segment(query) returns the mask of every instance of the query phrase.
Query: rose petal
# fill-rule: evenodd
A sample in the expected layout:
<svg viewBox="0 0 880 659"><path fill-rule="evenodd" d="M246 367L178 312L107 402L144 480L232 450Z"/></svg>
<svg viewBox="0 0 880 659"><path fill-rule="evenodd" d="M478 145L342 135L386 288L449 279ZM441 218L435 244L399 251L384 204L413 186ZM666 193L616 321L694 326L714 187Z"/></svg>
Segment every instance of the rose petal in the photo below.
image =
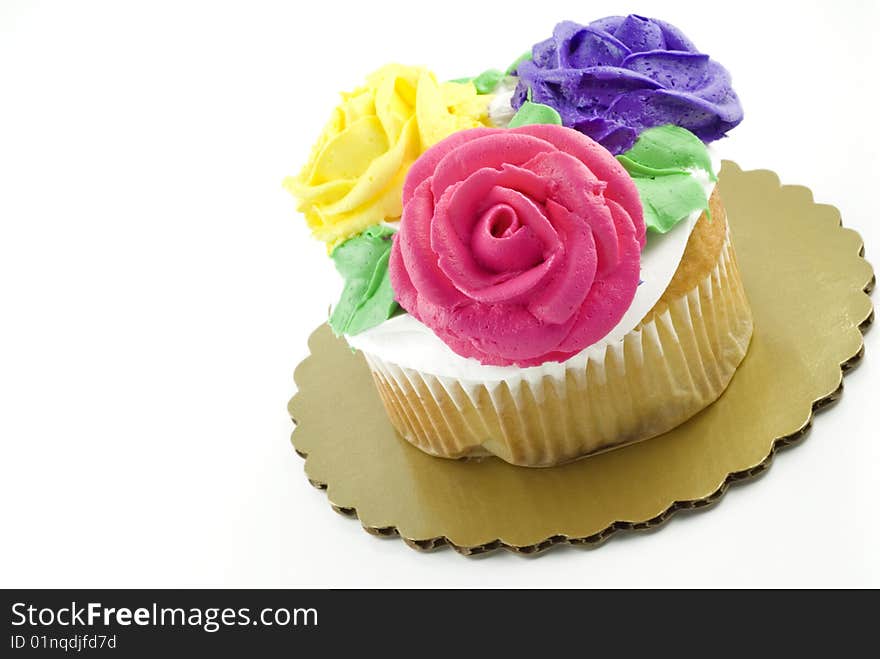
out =
<svg viewBox="0 0 880 659"><path fill-rule="evenodd" d="M666 48L666 42L661 27L647 18L636 15L628 15L611 33L633 52L639 52Z"/></svg>
<svg viewBox="0 0 880 659"><path fill-rule="evenodd" d="M618 232L618 238L620 246L620 260L618 267L603 277L595 280L577 315L577 320L568 336L558 344L557 350L562 353L574 354L586 346L591 345L602 339L615 327L631 304L639 281L641 246L628 219L628 215L612 212Z"/></svg>
<svg viewBox="0 0 880 659"><path fill-rule="evenodd" d="M541 241L529 226L523 226L519 221L515 210L507 204L497 204L486 210L475 226L470 245L475 261L486 270L501 273L518 272L532 268L543 260L544 248Z"/></svg>
<svg viewBox="0 0 880 659"><path fill-rule="evenodd" d="M607 108L619 95L637 90L662 88L660 83L640 73L617 67L603 66L596 66L584 69L568 68L560 68L543 71L533 79L528 76L530 68L524 68L523 78L532 89L532 101L550 105L562 114L562 110L555 105L561 101L564 109L567 104L582 111Z"/></svg>
<svg viewBox="0 0 880 659"><path fill-rule="evenodd" d="M389 258L389 275L395 299L405 310L417 310L417 300L418 294L408 274L402 255L402 248L401 231L397 231L392 240L392 247Z"/></svg>
<svg viewBox="0 0 880 659"><path fill-rule="evenodd" d="M617 234L603 194L606 184L598 180L582 161L564 152L556 152L540 154L524 165L523 169L530 169L543 178L553 181L553 200L564 206L584 223L588 223L595 239L598 256L598 266L600 275L617 266L618 250Z"/></svg>
<svg viewBox="0 0 880 659"><path fill-rule="evenodd" d="M605 198L613 200L629 211L640 245L645 246L645 225L641 201L632 179L620 163L605 149L595 142L575 131L560 131L553 126L541 125L529 125L512 130L535 136L580 159L598 179L606 183Z"/></svg>
<svg viewBox="0 0 880 659"><path fill-rule="evenodd" d="M546 200L546 193L539 195L531 194L525 186L516 186L504 187L499 185L494 187L488 194L485 201L487 205L506 204L513 208L521 224L530 228L541 242L546 255L555 250L559 243L555 229L549 221L543 209L543 205ZM516 168L517 172L534 176L534 174L521 168Z"/></svg>
<svg viewBox="0 0 880 659"><path fill-rule="evenodd" d="M621 96L609 110L608 116L614 119L636 127L640 132L647 128L674 123L690 131L705 141L716 140L738 124L742 117L741 109L735 95L726 102L720 104L698 98L691 94L664 90L649 92L638 92Z"/></svg>
<svg viewBox="0 0 880 659"><path fill-rule="evenodd" d="M399 300L406 309L428 324L443 322L444 315L441 311L467 302L467 298L457 290L439 268L437 256L430 244L430 228L433 212L433 206L429 179L418 187L404 210L398 235L392 248L392 263L396 266L392 269L391 278L392 288L397 292L398 274L397 267L402 265L408 276L410 283L418 293L416 310L411 309L409 301ZM401 251L399 260L393 255L396 250Z"/></svg>
<svg viewBox="0 0 880 659"><path fill-rule="evenodd" d="M669 51L653 51L632 54L621 63L623 67L646 76L659 83L664 88L683 91L693 91L706 85L709 69L709 56L704 54Z"/></svg>
<svg viewBox="0 0 880 659"><path fill-rule="evenodd" d="M491 168L500 169L505 165L518 165L528 160L538 153L553 150L553 145L529 135L511 135L508 130L482 136L473 137L453 150L446 153L437 163L431 178L431 190L437 200L449 186L464 180L479 168Z"/></svg>
<svg viewBox="0 0 880 659"><path fill-rule="evenodd" d="M537 319L546 323L561 324L576 314L593 284L597 266L597 258L596 247L590 226L584 220L553 200L548 200L547 207L548 213L562 240L564 250L559 257L561 264L546 281L541 290L532 296L528 304L528 309Z"/></svg>
<svg viewBox="0 0 880 659"><path fill-rule="evenodd" d="M558 50L555 41L552 37L544 41L535 44L532 49L532 59L521 62L518 66L517 71L517 75L521 75L518 68L527 62L533 62L537 67L554 68L559 66Z"/></svg>
<svg viewBox="0 0 880 659"><path fill-rule="evenodd" d="M699 52L696 47L679 28L665 21L658 19L650 19L662 29L667 50L672 50L692 52Z"/></svg>
<svg viewBox="0 0 880 659"><path fill-rule="evenodd" d="M449 202L464 183L448 188L436 206L430 228L430 243L437 260L437 266L453 286L470 299L488 303L510 302L517 301L532 292L557 265L557 260L554 256L559 247L558 238L540 209L527 198L514 191L494 187L486 202L488 209L498 203L513 202L517 207L505 203L516 213L521 224L526 225L542 246L541 261L525 272L513 271L500 272L487 269L476 260L471 245L473 231L464 239L453 229L451 217L458 209Z"/></svg>
<svg viewBox="0 0 880 659"><path fill-rule="evenodd" d="M486 208L489 202L488 197L496 187L514 189L542 204L546 197L546 182L532 172L512 165L503 165L500 170L484 167L475 171L464 180L448 189L436 202L441 209L454 208L454 212L448 215L448 221L463 242L468 242L472 233L474 224ZM500 201L496 198L492 203Z"/></svg>
<svg viewBox="0 0 880 659"><path fill-rule="evenodd" d="M557 25L554 31L554 37L558 45L559 59L559 67L583 68L597 66L618 66L631 51L614 36L606 32L583 26L570 22L564 22Z"/></svg>
<svg viewBox="0 0 880 659"><path fill-rule="evenodd" d="M604 117L597 116L584 119L574 120L571 127L600 143L614 155L619 155L629 150L634 145L638 135L634 129L619 122Z"/></svg>
<svg viewBox="0 0 880 659"><path fill-rule="evenodd" d="M408 203L417 187L432 175L437 164L446 154L477 136L501 132L504 129L486 128L475 128L455 133L426 150L415 162L409 170L403 187L402 196L404 206Z"/></svg>
<svg viewBox="0 0 880 659"><path fill-rule="evenodd" d="M667 22L658 19L648 18L637 15L628 16L611 16L591 22L589 26L604 30L616 36L624 42L625 33L621 32L628 19L637 19L650 22L659 28L662 34L665 49L693 52L699 51L688 38L676 27Z"/></svg>
<svg viewBox="0 0 880 659"><path fill-rule="evenodd" d="M546 324L538 320L523 306L511 304L498 304L490 305L477 303L457 309L452 315L446 331L461 340L466 339L469 349L465 354L477 357L481 363L491 365L530 364L543 362L542 356L551 351L570 333L576 318L572 318L560 325Z"/></svg>

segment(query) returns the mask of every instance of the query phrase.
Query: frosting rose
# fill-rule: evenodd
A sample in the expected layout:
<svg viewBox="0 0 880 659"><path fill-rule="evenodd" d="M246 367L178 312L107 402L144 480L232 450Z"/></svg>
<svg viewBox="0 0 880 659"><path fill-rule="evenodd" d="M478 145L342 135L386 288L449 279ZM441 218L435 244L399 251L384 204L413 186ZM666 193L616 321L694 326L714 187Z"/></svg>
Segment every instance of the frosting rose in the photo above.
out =
<svg viewBox="0 0 880 659"><path fill-rule="evenodd" d="M423 151L454 132L482 125L487 119L488 96L478 96L473 83L438 82L433 74L424 68L390 64L368 76L366 85L342 96L342 103L337 107L312 151L309 160L298 176L285 178L284 185L299 201L298 209L303 213L315 237L326 242L331 249L346 239L384 221L396 221L401 215L401 189L408 168Z"/></svg>
<svg viewBox="0 0 880 659"><path fill-rule="evenodd" d="M723 137L742 120L743 114L739 99L731 87L730 75L722 66L697 50L680 30L666 22L634 15L606 17L584 26L570 21L561 22L555 28L552 37L533 46L532 59L520 62L515 70L520 79L511 103L517 109L525 102L531 89L531 100L551 106L559 112L564 125L574 128L598 141L616 155L631 148L640 132L651 127L673 124L687 129L707 143Z"/></svg>
<svg viewBox="0 0 880 659"><path fill-rule="evenodd" d="M403 190L404 211L390 256L389 274L398 304L431 329L457 354L478 359L482 364L528 366L567 359L605 336L618 322L632 302L639 280L640 253L646 237L641 202L631 177L607 150L580 133L557 125L530 125L512 129L478 128L454 134L425 152L410 169Z"/></svg>

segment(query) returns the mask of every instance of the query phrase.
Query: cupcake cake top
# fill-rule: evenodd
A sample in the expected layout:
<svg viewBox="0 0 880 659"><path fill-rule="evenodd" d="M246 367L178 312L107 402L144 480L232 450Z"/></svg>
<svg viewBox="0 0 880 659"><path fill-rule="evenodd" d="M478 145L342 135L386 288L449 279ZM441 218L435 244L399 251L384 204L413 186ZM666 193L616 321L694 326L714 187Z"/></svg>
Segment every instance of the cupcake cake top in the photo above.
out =
<svg viewBox="0 0 880 659"><path fill-rule="evenodd" d="M705 146L738 124L743 115L726 70L703 54L676 28L660 20L632 16L604 18L583 26L566 20L505 72L489 70L473 78L442 82L427 69L391 64L370 75L365 85L344 95L299 175L284 180L315 236L324 242L345 286L328 322L355 347L390 357L406 355L435 371L513 373L544 368L580 356L588 349L632 329L668 285L695 221L707 208L718 167Z"/></svg>

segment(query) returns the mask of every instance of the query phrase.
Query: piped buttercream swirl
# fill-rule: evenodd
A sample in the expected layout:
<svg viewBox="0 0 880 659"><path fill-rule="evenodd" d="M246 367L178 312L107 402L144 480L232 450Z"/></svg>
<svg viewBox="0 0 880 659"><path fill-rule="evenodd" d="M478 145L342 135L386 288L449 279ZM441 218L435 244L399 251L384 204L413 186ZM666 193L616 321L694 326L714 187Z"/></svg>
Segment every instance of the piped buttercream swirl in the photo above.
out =
<svg viewBox="0 0 880 659"><path fill-rule="evenodd" d="M528 99L551 106L559 112L564 125L580 131L599 142L616 154L629 150L642 130L652 127L671 124L686 128L707 143L721 138L743 119L743 111L726 69L703 53L677 28L664 21L634 15L606 17L584 26L570 21L559 22L550 38L534 45L531 59L519 62L516 68L519 83L512 99L513 107L518 108Z"/></svg>
<svg viewBox="0 0 880 659"><path fill-rule="evenodd" d="M481 364L531 366L550 361L562 361L605 336L628 310L639 282L639 258L646 238L642 207L634 181L606 149L576 131L552 125L531 125L509 130L482 128L456 133L428 150L411 168L403 188L403 215L390 257L389 273L398 303L414 317L429 327L458 355L476 358Z"/></svg>

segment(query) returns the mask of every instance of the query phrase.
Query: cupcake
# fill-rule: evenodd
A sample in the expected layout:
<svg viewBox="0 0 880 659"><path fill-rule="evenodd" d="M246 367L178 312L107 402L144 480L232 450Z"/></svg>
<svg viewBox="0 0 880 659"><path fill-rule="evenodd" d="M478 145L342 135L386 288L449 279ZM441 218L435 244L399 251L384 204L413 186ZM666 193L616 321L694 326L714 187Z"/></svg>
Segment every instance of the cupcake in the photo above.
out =
<svg viewBox="0 0 880 659"><path fill-rule="evenodd" d="M346 286L329 319L331 327L364 355L390 420L400 436L429 454L447 458L497 457L521 466L551 466L659 435L688 419L720 397L747 351L753 321L739 275L724 208L716 186L718 162L706 145L737 124L742 114L727 73L668 23L633 16L603 19L584 26L565 21L505 73L488 72L474 79L442 83L421 71L441 121L434 130L430 113L418 113L420 88L389 105L375 92L370 110L394 128L415 120L421 132L440 139L414 139L380 182L367 173L381 147L395 143L394 133L369 139L345 176L328 178L325 164L338 139L321 138L304 173L287 187L297 196L315 235L325 240ZM353 203L339 203L350 196L371 200L359 216ZM344 111L331 122L331 131L351 127ZM310 205L330 198L330 211ZM459 105L442 101L443 88ZM357 152L357 137L344 146Z"/></svg>

